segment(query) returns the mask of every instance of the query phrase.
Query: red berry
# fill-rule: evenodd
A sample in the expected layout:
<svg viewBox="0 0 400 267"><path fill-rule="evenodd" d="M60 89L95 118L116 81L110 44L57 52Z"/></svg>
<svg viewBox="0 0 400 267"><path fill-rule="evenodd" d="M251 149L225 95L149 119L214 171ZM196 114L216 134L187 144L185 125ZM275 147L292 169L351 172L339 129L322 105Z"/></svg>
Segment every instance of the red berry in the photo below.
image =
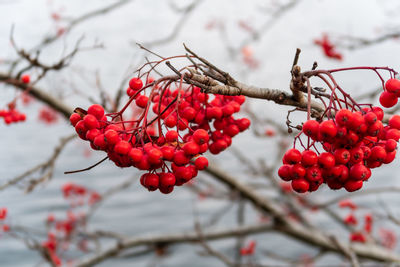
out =
<svg viewBox="0 0 400 267"><path fill-rule="evenodd" d="M116 130L111 129L109 130L107 130L104 134L105 139L108 144L113 145L114 145L120 141L121 139L119 135Z"/></svg>
<svg viewBox="0 0 400 267"><path fill-rule="evenodd" d="M308 120L303 124L303 128L302 128L305 135L310 137L314 139L315 139L318 137L319 129L320 126L318 122L314 120Z"/></svg>
<svg viewBox="0 0 400 267"><path fill-rule="evenodd" d="M136 99L135 102L137 106L141 108L145 108L147 105L149 98L147 96L143 95L139 95Z"/></svg>
<svg viewBox="0 0 400 267"><path fill-rule="evenodd" d="M203 170L208 167L208 159L204 157L198 157L195 161L195 165L196 169L201 170Z"/></svg>
<svg viewBox="0 0 400 267"><path fill-rule="evenodd" d="M305 179L301 178L300 179L292 180L291 184L294 191L298 192L299 193L304 193L309 190L310 184Z"/></svg>
<svg viewBox="0 0 400 267"><path fill-rule="evenodd" d="M350 161L350 152L346 149L338 149L334 151L335 161L338 164L345 164Z"/></svg>
<svg viewBox="0 0 400 267"><path fill-rule="evenodd" d="M136 148L132 148L129 152L128 155L131 160L136 163L140 162L142 160L143 156L143 151L140 149Z"/></svg>
<svg viewBox="0 0 400 267"><path fill-rule="evenodd" d="M209 140L209 136L207 131L203 129L199 129L195 131L194 132L192 136L193 137L193 141L200 145L208 142Z"/></svg>
<svg viewBox="0 0 400 267"><path fill-rule="evenodd" d="M177 151L176 151L174 156L173 161L176 165L181 166L185 165L190 162L189 161L190 159L186 156L184 151L181 150Z"/></svg>
<svg viewBox="0 0 400 267"><path fill-rule="evenodd" d="M177 132L173 130L169 130L169 132L168 130L165 136L167 142L173 142L177 141L178 137L178 133Z"/></svg>
<svg viewBox="0 0 400 267"><path fill-rule="evenodd" d="M291 168L292 166L287 164L283 164L278 170L278 174L282 180L287 181L288 181L292 180L291 173Z"/></svg>
<svg viewBox="0 0 400 267"><path fill-rule="evenodd" d="M104 109L101 105L97 104L94 104L89 107L87 112L92 115L96 117L99 121L100 120L103 118L104 114Z"/></svg>
<svg viewBox="0 0 400 267"><path fill-rule="evenodd" d="M159 179L158 175L154 174L148 174L144 179L144 183L146 188L150 191L154 191L158 189L159 183Z"/></svg>
<svg viewBox="0 0 400 267"><path fill-rule="evenodd" d="M308 167L317 164L318 160L318 158L317 154L313 151L309 150L306 150L302 152L302 157L301 162L304 167Z"/></svg>
<svg viewBox="0 0 400 267"><path fill-rule="evenodd" d="M98 149L102 150L105 150L107 147L107 143L106 143L104 134L99 134L101 135L96 136L94 140L93 141L94 147L95 145Z"/></svg>
<svg viewBox="0 0 400 267"><path fill-rule="evenodd" d="M141 79L139 78L132 78L129 82L129 87L134 90L136 90L136 91L141 89L143 85L143 83Z"/></svg>
<svg viewBox="0 0 400 267"><path fill-rule="evenodd" d="M3 207L4 208L0 208L0 220L4 220L7 216L7 210L8 212L7 208Z"/></svg>
<svg viewBox="0 0 400 267"><path fill-rule="evenodd" d="M395 150L397 147L397 142L393 139L388 139L385 144L385 149L387 152L391 152Z"/></svg>
<svg viewBox="0 0 400 267"><path fill-rule="evenodd" d="M370 173L369 169L362 164L354 164L350 169L350 178L354 180L365 180L369 178L370 174Z"/></svg>
<svg viewBox="0 0 400 267"><path fill-rule="evenodd" d="M291 178L294 179L302 178L304 177L306 173L306 169L300 164L299 163L292 166L290 172Z"/></svg>
<svg viewBox="0 0 400 267"><path fill-rule="evenodd" d="M305 176L308 181L317 181L321 179L322 179L322 173L320 168L316 166L312 166L314 167L307 168L306 172L306 176Z"/></svg>
<svg viewBox="0 0 400 267"><path fill-rule="evenodd" d="M326 139L332 138L336 136L337 132L337 128L333 121L331 120L326 120L328 121L323 121L320 125L319 131L322 137Z"/></svg>
<svg viewBox="0 0 400 267"><path fill-rule="evenodd" d="M147 152L148 158L149 163L154 164L158 164L162 158L163 156L163 154L161 150L157 148L152 148Z"/></svg>
<svg viewBox="0 0 400 267"><path fill-rule="evenodd" d="M160 173L159 175L160 187L173 187L175 185L176 179L174 174L172 173Z"/></svg>
<svg viewBox="0 0 400 267"><path fill-rule="evenodd" d="M333 167L334 165L335 167L335 158L331 153L325 152L323 153L321 153L318 158L318 162L322 169L323 168L328 169Z"/></svg>
<svg viewBox="0 0 400 267"><path fill-rule="evenodd" d="M385 84L385 88L388 92L395 93L399 92L400 90L400 80L392 78L392 79L387 80Z"/></svg>
<svg viewBox="0 0 400 267"><path fill-rule="evenodd" d="M392 107L397 104L398 100L396 94L388 92L389 91L383 91L380 96L379 100L381 105L384 107L388 108Z"/></svg>
<svg viewBox="0 0 400 267"><path fill-rule="evenodd" d="M394 129L400 130L400 115L393 115L389 120L389 126L392 128L396 128Z"/></svg>
<svg viewBox="0 0 400 267"><path fill-rule="evenodd" d="M28 75L22 75L21 77L21 81L26 84L28 84L30 81L30 76Z"/></svg>
<svg viewBox="0 0 400 267"><path fill-rule="evenodd" d="M239 128L240 132L243 132L244 130L248 129L251 123L249 119L245 118L243 118L235 121L236 124Z"/></svg>
<svg viewBox="0 0 400 267"><path fill-rule="evenodd" d="M69 119L72 125L75 127L77 123L81 120L82 120L81 116L80 115L76 113L72 113Z"/></svg>
<svg viewBox="0 0 400 267"><path fill-rule="evenodd" d="M86 115L85 115L83 119L86 128L89 129L99 128L100 126L100 124L97 118L94 116L90 114Z"/></svg>
<svg viewBox="0 0 400 267"><path fill-rule="evenodd" d="M361 180L351 180L347 181L344 185L344 188L349 192L353 192L359 190L363 185L363 181Z"/></svg>
<svg viewBox="0 0 400 267"><path fill-rule="evenodd" d="M387 154L384 148L380 146L374 146L371 150L371 154L369 158L370 160L374 161L383 162L385 159L387 155Z"/></svg>
<svg viewBox="0 0 400 267"><path fill-rule="evenodd" d="M350 110L344 109L342 109L338 111L335 116L335 120L337 124L343 126L347 126L350 122L352 120L352 116L353 114Z"/></svg>
<svg viewBox="0 0 400 267"><path fill-rule="evenodd" d="M115 152L121 155L127 155L130 151L132 148L131 144L129 142L122 140L115 144L114 149Z"/></svg>
<svg viewBox="0 0 400 267"><path fill-rule="evenodd" d="M383 110L379 107L372 107L372 112L373 112L377 115L377 119L379 120L383 120L384 114Z"/></svg>
<svg viewBox="0 0 400 267"><path fill-rule="evenodd" d="M284 162L286 162L290 164L295 164L300 162L302 157L300 152L296 149L295 150L294 148L289 150L285 153L283 158Z"/></svg>

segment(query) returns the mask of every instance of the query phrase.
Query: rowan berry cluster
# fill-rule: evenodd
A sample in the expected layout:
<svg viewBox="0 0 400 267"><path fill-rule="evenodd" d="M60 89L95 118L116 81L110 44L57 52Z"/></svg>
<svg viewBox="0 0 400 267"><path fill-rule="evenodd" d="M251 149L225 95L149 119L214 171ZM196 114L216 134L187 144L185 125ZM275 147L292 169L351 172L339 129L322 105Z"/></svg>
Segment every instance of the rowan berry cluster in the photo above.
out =
<svg viewBox="0 0 400 267"><path fill-rule="evenodd" d="M384 124L384 112L381 108L368 104L362 104L358 103L338 85L332 74L333 72L362 69L373 70L382 82L382 86L391 94L400 93L400 80L393 78L398 73L387 67L354 67L324 71L326 70L310 72L308 78L306 76L308 97L307 112L307 121L295 127L300 130L294 141L294 146L285 153L283 159L283 164L278 171L278 175L285 181L290 181L292 187L296 192L301 193L316 191L325 182L331 189L336 190L343 188L350 192L361 189L363 185L371 176L371 169L379 167L383 164L389 164L395 159L397 146L400 136L400 115L394 115ZM309 77L316 76L327 85L332 93L316 95L321 101L325 108L323 113L317 116L315 120L311 118L311 87ZM389 72L392 77L385 82L378 70L384 70ZM302 151L295 148L297 141L302 146ZM288 126L294 128L291 124L288 118ZM324 102L324 98L329 99L328 103ZM322 76L326 75L327 79Z"/></svg>
<svg viewBox="0 0 400 267"><path fill-rule="evenodd" d="M53 214L49 214L46 221L46 225L48 230L47 239L41 243L42 248L46 249L53 264L56 266L62 265L62 261L60 255L70 247L70 243L72 240L72 235L86 226L87 214L84 210L78 211L75 209L87 207L96 203L101 200L101 196L97 192L80 185L72 183L67 183L62 186L61 190L65 199L69 202L69 208L64 219L60 218L56 218ZM83 236L78 243L78 247L82 250L87 250L86 245L87 241Z"/></svg>
<svg viewBox="0 0 400 267"><path fill-rule="evenodd" d="M39 111L38 117L40 121L41 121L47 124L52 124L57 122L58 118L58 116L56 112L52 109L48 107L42 107Z"/></svg>
<svg viewBox="0 0 400 267"><path fill-rule="evenodd" d="M104 115L104 110L102 106L96 104L89 107L87 111L82 110L71 115L70 120L81 139L89 141L92 149L107 151L108 158L120 167L133 167L147 171L140 179L142 185L150 191L154 191L158 189L163 193L170 193L175 186L179 186L196 177L199 170L204 170L208 165L208 159L200 155L208 151L216 155L231 145L233 137L250 127L250 122L247 118L235 119L233 114L238 112L245 100L245 96L229 96L217 95L211 97L205 93L201 92L200 88L192 86L183 87L182 85L172 88L169 83L164 86L150 80L143 86L142 80L138 78L132 78L129 83L127 93L130 98L124 108L119 112ZM142 110L136 119L129 120L123 120L122 114L131 103ZM145 95L145 88L151 89L151 94ZM154 130L154 125L158 126L158 131Z"/></svg>
<svg viewBox="0 0 400 267"><path fill-rule="evenodd" d="M396 105L400 96L400 80L398 80L393 78L386 81L384 88L385 89L380 95L379 101L382 106L388 108L392 107Z"/></svg>
<svg viewBox="0 0 400 267"><path fill-rule="evenodd" d="M6 223L5 223L7 216L8 211L7 208L3 207L4 208L0 208L0 233L3 232L8 232L10 230L10 226Z"/></svg>
<svg viewBox="0 0 400 267"><path fill-rule="evenodd" d="M294 190L300 193L316 191L322 183L326 183L330 188L336 190L344 187L347 191L352 192L360 189L371 176L371 169L379 167L383 164L388 164L395 159L397 144L400 138L400 116L394 115L387 126L383 125L382 121L384 114L380 107L372 107L353 112L347 109L339 109L334 119L328 119L321 122L314 120L308 120L303 125L302 133L313 141L309 148L301 152L294 148L287 151L282 159L284 164L278 171L279 176L286 181L290 181ZM319 142L324 152L319 153L315 146Z"/></svg>
<svg viewBox="0 0 400 267"><path fill-rule="evenodd" d="M335 45L329 40L328 35L324 34L321 40L316 39L315 41L314 39L314 44L319 45L322 49L326 57L336 59L338 60L342 60L343 59L343 55L337 51Z"/></svg>
<svg viewBox="0 0 400 267"><path fill-rule="evenodd" d="M8 109L4 109L0 110L0 117L2 117L7 125L10 124L18 122L25 121L26 119L26 115L22 113L21 113L15 108L15 104L13 103L12 103L8 105Z"/></svg>

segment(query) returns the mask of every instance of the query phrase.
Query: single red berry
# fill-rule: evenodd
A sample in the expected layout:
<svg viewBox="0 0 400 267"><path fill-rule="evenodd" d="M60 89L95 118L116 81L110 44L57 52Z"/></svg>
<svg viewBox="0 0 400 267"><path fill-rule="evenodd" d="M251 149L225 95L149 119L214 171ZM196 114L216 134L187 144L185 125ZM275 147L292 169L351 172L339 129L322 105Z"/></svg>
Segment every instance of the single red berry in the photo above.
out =
<svg viewBox="0 0 400 267"><path fill-rule="evenodd" d="M159 176L156 174L148 174L144 179L144 183L146 188L150 191L154 191L158 189L159 183Z"/></svg>
<svg viewBox="0 0 400 267"><path fill-rule="evenodd" d="M90 130L91 129L99 128L100 126L100 124L97 118L94 116L90 114L84 116L83 120L85 124L85 127Z"/></svg>
<svg viewBox="0 0 400 267"><path fill-rule="evenodd" d="M344 184L344 188L349 192L353 192L358 190L362 188L363 184L363 181L361 180L349 180Z"/></svg>
<svg viewBox="0 0 400 267"><path fill-rule="evenodd" d="M345 164L350 161L350 152L346 149L342 148L344 149L339 149L335 150L334 155L336 164Z"/></svg>
<svg viewBox="0 0 400 267"><path fill-rule="evenodd" d="M361 162L364 158L364 151L359 147L355 147L349 150L350 154L350 160L352 164L355 164Z"/></svg>
<svg viewBox="0 0 400 267"><path fill-rule="evenodd" d="M185 165L190 162L188 161L190 160L186 155L184 151L181 150L177 151L176 151L174 156L173 161L176 165L181 166Z"/></svg>
<svg viewBox="0 0 400 267"><path fill-rule="evenodd" d="M141 79L139 78L132 78L129 82L129 87L134 90L139 90L143 87L143 83Z"/></svg>
<svg viewBox="0 0 400 267"><path fill-rule="evenodd" d="M284 162L286 162L290 164L295 164L300 162L302 157L300 151L298 151L298 150L294 148L289 150L285 153L283 158Z"/></svg>
<svg viewBox="0 0 400 267"><path fill-rule="evenodd" d="M160 173L159 175L160 187L173 187L175 185L176 179L174 174L169 172L167 173Z"/></svg>
<svg viewBox="0 0 400 267"><path fill-rule="evenodd" d="M158 164L161 160L163 156L163 154L161 150L157 148L154 147L147 152L148 158L149 163L154 164Z"/></svg>
<svg viewBox="0 0 400 267"><path fill-rule="evenodd" d="M101 134L101 131L98 129L92 129L88 131L87 131L86 135L86 139L90 141L94 142L94 140L97 136Z"/></svg>
<svg viewBox="0 0 400 267"><path fill-rule="evenodd" d="M399 141L400 137L400 130L396 129L391 129L387 130L385 137L387 139L394 139L395 141Z"/></svg>
<svg viewBox="0 0 400 267"><path fill-rule="evenodd" d="M21 81L26 84L28 84L30 81L30 76L25 74L26 75L22 75L21 77Z"/></svg>
<svg viewBox="0 0 400 267"><path fill-rule="evenodd" d="M288 181L292 180L291 171L292 166L287 164L283 164L278 170L278 174L282 180L287 181Z"/></svg>
<svg viewBox="0 0 400 267"><path fill-rule="evenodd" d="M331 120L326 120L328 121L323 121L320 125L319 131L322 137L326 139L332 138L336 136L337 132L337 128L333 121Z"/></svg>
<svg viewBox="0 0 400 267"><path fill-rule="evenodd" d="M365 180L369 178L369 176L370 172L368 168L362 164L354 164L350 169L350 178L354 180Z"/></svg>
<svg viewBox="0 0 400 267"><path fill-rule="evenodd" d="M388 164L392 162L395 158L396 154L397 151L395 150L391 152L388 152L383 162L383 163Z"/></svg>
<svg viewBox="0 0 400 267"><path fill-rule="evenodd" d="M191 156L195 155L199 153L199 149L200 149L198 144L194 142L189 142L185 144L184 144L182 148L185 153L187 156Z"/></svg>
<svg viewBox="0 0 400 267"><path fill-rule="evenodd" d="M352 120L352 116L353 114L350 110L344 109L342 109L338 111L335 116L335 120L337 124L343 126L347 126L350 122Z"/></svg>
<svg viewBox="0 0 400 267"><path fill-rule="evenodd" d="M318 181L318 180L322 179L322 173L320 168L316 166L314 166L306 169L306 174L305 178L309 181Z"/></svg>
<svg viewBox="0 0 400 267"><path fill-rule="evenodd" d="M116 130L111 129L109 130L107 130L104 134L105 139L108 144L113 145L114 145L120 141L121 139L119 135Z"/></svg>
<svg viewBox="0 0 400 267"><path fill-rule="evenodd" d="M80 115L76 113L72 113L69 119L72 125L75 127L77 123L81 120L82 120L81 116Z"/></svg>
<svg viewBox="0 0 400 267"><path fill-rule="evenodd" d="M386 151L383 147L379 146L374 146L371 150L371 154L369 158L370 160L374 161L383 162L385 159L387 155Z"/></svg>
<svg viewBox="0 0 400 267"><path fill-rule="evenodd" d="M379 99L380 103L383 107L388 108L392 107L397 104L398 100L396 94L388 92L389 91L383 91L381 94Z"/></svg>
<svg viewBox="0 0 400 267"><path fill-rule="evenodd" d="M193 136L193 141L200 145L208 142L209 140L209 135L207 131L203 129L198 129L193 133L192 138Z"/></svg>
<svg viewBox="0 0 400 267"><path fill-rule="evenodd" d="M306 173L306 169L300 164L299 163L292 166L290 172L291 178L294 179L302 178L304 177Z"/></svg>
<svg viewBox="0 0 400 267"><path fill-rule="evenodd" d="M104 114L104 109L101 105L97 104L94 104L89 107L87 112L92 115L96 117L99 121L100 120L103 118Z"/></svg>
<svg viewBox="0 0 400 267"><path fill-rule="evenodd" d="M203 170L208 167L208 159L204 157L198 157L195 161L195 165L196 169L201 170Z"/></svg>
<svg viewBox="0 0 400 267"><path fill-rule="evenodd" d="M86 140L86 134L88 130L85 125L84 121L82 120L80 121L75 125L75 129L81 139Z"/></svg>
<svg viewBox="0 0 400 267"><path fill-rule="evenodd" d="M122 140L115 144L114 149L115 152L121 155L127 155L130 151L132 148L131 144L129 142Z"/></svg>
<svg viewBox="0 0 400 267"><path fill-rule="evenodd" d="M364 119L367 124L370 125L374 124L378 119L376 114L373 112L369 112L364 115Z"/></svg>
<svg viewBox="0 0 400 267"><path fill-rule="evenodd" d="M93 141L94 146L98 147L96 148L100 150L105 150L107 147L107 143L106 143L104 134L99 134L101 135L96 136L94 140Z"/></svg>
<svg viewBox="0 0 400 267"><path fill-rule="evenodd" d="M142 159L143 155L143 151L140 149L136 148L132 148L129 152L128 155L131 160L136 163L140 162Z"/></svg>
<svg viewBox="0 0 400 267"><path fill-rule="evenodd" d="M249 128L251 123L249 119L245 118L241 118L243 119L239 119L235 121L236 124L239 128L240 132L242 132L247 129Z"/></svg>
<svg viewBox="0 0 400 267"><path fill-rule="evenodd" d="M167 130L165 137L167 142L173 142L177 141L178 137L178 133L174 130L169 130L168 132Z"/></svg>
<svg viewBox="0 0 400 267"><path fill-rule="evenodd" d="M294 191L298 192L299 193L304 193L309 190L310 186L309 182L302 178L298 179L292 180L291 184Z"/></svg>
<svg viewBox="0 0 400 267"><path fill-rule="evenodd" d="M302 129L305 135L311 137L312 139L316 139L318 136L320 124L317 121L313 120L308 120L303 124L303 128Z"/></svg>
<svg viewBox="0 0 400 267"><path fill-rule="evenodd" d="M389 120L389 125L392 129L393 128L400 130L400 115L393 115Z"/></svg>
<svg viewBox="0 0 400 267"><path fill-rule="evenodd" d="M385 88L388 92L395 93L399 92L400 90L400 80L392 78L388 80L387 80L385 84Z"/></svg>
<svg viewBox="0 0 400 267"><path fill-rule="evenodd" d="M302 155L301 162L304 167L309 167L314 165L317 164L318 160L318 156L314 151L308 150L306 150L302 152Z"/></svg>
<svg viewBox="0 0 400 267"><path fill-rule="evenodd" d="M149 98L147 96L143 95L139 95L136 99L135 102L137 106L141 108L145 108L147 105Z"/></svg>
<svg viewBox="0 0 400 267"><path fill-rule="evenodd" d="M322 169L323 168L328 169L333 167L334 165L335 167L335 158L332 154L328 152L323 152L325 153L321 153L318 158L318 162Z"/></svg>
<svg viewBox="0 0 400 267"><path fill-rule="evenodd" d="M385 144L385 149L387 152L391 152L395 150L396 150L397 146L397 142L393 139L388 139Z"/></svg>
<svg viewBox="0 0 400 267"><path fill-rule="evenodd" d="M7 212L8 212L7 208L3 207L4 208L0 208L0 220L4 220L7 216Z"/></svg>
<svg viewBox="0 0 400 267"><path fill-rule="evenodd" d="M383 112L382 108L378 107L372 107L372 112L373 112L377 115L377 119L379 120L383 120L384 114L384 110Z"/></svg>
<svg viewBox="0 0 400 267"><path fill-rule="evenodd" d="M231 124L227 126L223 129L223 133L231 137L233 137L237 135L240 131L238 126L234 124Z"/></svg>

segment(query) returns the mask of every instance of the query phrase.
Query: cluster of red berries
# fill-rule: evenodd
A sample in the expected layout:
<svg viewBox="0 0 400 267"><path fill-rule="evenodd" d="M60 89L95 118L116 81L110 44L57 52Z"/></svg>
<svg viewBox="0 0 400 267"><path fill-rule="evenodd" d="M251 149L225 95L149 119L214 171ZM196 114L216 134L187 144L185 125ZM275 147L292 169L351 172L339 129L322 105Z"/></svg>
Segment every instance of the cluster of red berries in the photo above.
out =
<svg viewBox="0 0 400 267"><path fill-rule="evenodd" d="M321 40L314 40L314 44L318 45L322 48L325 55L326 56L329 58L338 59L336 60L341 60L343 59L343 55L337 51L335 45L329 40L328 35L324 34Z"/></svg>
<svg viewBox="0 0 400 267"><path fill-rule="evenodd" d="M10 229L9 225L3 222L6 220L8 211L7 208L3 207L4 208L0 208L0 223L1 229L0 227L0 232L8 232Z"/></svg>
<svg viewBox="0 0 400 267"><path fill-rule="evenodd" d="M72 207L81 206L85 204L86 202L90 205L94 205L95 204L101 200L101 196L98 192L91 190L90 190L83 186L72 183L67 183L63 185L62 189L63 195L65 199L70 200L70 204Z"/></svg>
<svg viewBox="0 0 400 267"><path fill-rule="evenodd" d="M335 118L319 122L315 120L308 120L303 125L302 133L308 137L311 144L302 152L294 148L287 151L283 158L283 163L278 172L279 176L286 181L290 181L294 190L300 193L316 191L322 183L326 183L330 188L336 190L344 187L347 191L352 192L360 189L363 185L371 176L371 169L393 161L396 154L397 144L400 138L400 115L392 116L387 126L383 125L382 121L384 114L380 107L372 107L353 112L346 109L341 109L336 112ZM318 142L325 152L319 153L317 147Z"/></svg>
<svg viewBox="0 0 400 267"><path fill-rule="evenodd" d="M240 249L240 253L242 256L246 256L253 255L255 253L256 241L252 240L248 243L248 245Z"/></svg>
<svg viewBox="0 0 400 267"><path fill-rule="evenodd" d="M70 247L71 237L76 231L86 226L87 216L84 211L78 212L73 209L86 205L84 204L92 205L101 200L101 196L97 192L88 189L84 186L72 183L67 183L62 186L61 190L65 199L69 201L70 209L67 211L65 219L57 219L53 214L49 214L46 221L48 232L47 240L42 242L42 246L49 253L50 259L55 266L59 266L62 265L62 261L59 255L61 254L62 250L66 250ZM86 244L86 240L83 236L78 247L85 250L85 246L81 244Z"/></svg>
<svg viewBox="0 0 400 267"><path fill-rule="evenodd" d="M385 89L381 94L379 99L380 103L383 107L388 108L392 107L397 104L398 100L400 96L400 80L392 78L392 79L387 80L385 84Z"/></svg>
<svg viewBox="0 0 400 267"><path fill-rule="evenodd" d="M178 88L172 91L169 87L156 92L157 86L154 86L150 96L145 95L142 81L138 78L132 78L129 83L127 93L130 97L128 104L134 101L135 105L143 110L138 119L130 121L122 121L122 114L109 114L105 117L103 107L97 104L90 106L87 111L72 114L70 120L81 139L89 141L93 149L106 151L109 157L118 167L128 167L133 166L141 170L150 171L141 177L141 184L149 190L154 191L158 189L163 193L170 193L176 185L180 186L197 176L198 170L204 170L208 165L208 159L200 155L209 150L212 154L218 154L231 145L233 137L250 127L250 122L247 118L235 119L232 115L238 112L245 100L245 96L229 96L217 95L211 100L209 95L201 92L200 88L191 86L185 90ZM155 116L150 124L147 115L152 111ZM153 121L158 127L158 134L151 128ZM114 117L111 121L107 121L107 116Z"/></svg>
<svg viewBox="0 0 400 267"><path fill-rule="evenodd" d="M47 124L52 124L56 122L57 122L58 118L56 111L55 111L49 107L42 107L39 111L39 112L38 116L40 121L42 121Z"/></svg>
<svg viewBox="0 0 400 267"><path fill-rule="evenodd" d="M9 106L8 109L4 109L0 110L0 117L2 117L3 118L5 123L8 124L10 124L26 120L26 115L22 113L21 113L15 108L15 104L7 105Z"/></svg>

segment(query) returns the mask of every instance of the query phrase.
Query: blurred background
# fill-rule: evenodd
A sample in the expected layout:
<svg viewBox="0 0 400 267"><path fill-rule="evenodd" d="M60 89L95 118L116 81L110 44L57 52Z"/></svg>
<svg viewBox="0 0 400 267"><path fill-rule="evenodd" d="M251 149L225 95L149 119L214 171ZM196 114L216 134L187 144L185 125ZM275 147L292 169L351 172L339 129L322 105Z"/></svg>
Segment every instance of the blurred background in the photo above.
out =
<svg viewBox="0 0 400 267"><path fill-rule="evenodd" d="M0 0L0 72L9 72L11 61L18 57L10 41L11 28L16 47L28 51L37 47L47 37L58 36L56 41L44 46L39 54L42 61L51 64L74 49L76 42L84 36L80 46L87 48L75 55L69 67L58 71L51 71L36 85L72 106L87 108L92 102L99 102L99 86L109 95L114 96L124 79L133 76L136 69L153 56L139 47L138 43L164 57L185 54L183 43L240 81L248 84L289 91L290 71L296 48L302 48L299 64L304 70L310 69L316 60L320 69L355 66L388 66L399 69L399 40L395 38L352 48L358 38L370 40L395 32L400 22L397 13L400 9L398 1L356 0L241 1L237 0L167 1L158 0L148 1L141 0L123 1ZM170 195L146 191L138 182L141 172L133 168L122 169L107 161L89 171L67 175L63 172L88 167L103 158L103 153L92 150L85 141L74 139L66 146L57 160L53 176L48 182L40 184L31 192L25 194L27 185L23 182L0 192L0 207L8 207L9 225L23 225L33 231L39 239L46 240L46 218L51 214L63 218L69 206L62 196L60 189L67 181L82 185L101 194L125 181L129 181L129 186L109 198L97 209L87 226L88 230L102 229L117 232L125 237L192 231L196 220L201 222L205 229L224 229L238 224L237 211L245 208L245 223L258 222L263 218L259 212L235 197L212 197L213 193L224 188L202 172L195 180L201 191L193 190L192 186L179 187ZM27 122L10 125L0 124L0 185L50 158L60 138L74 134L74 128L60 115L51 123L40 117L44 105L34 99L27 104L19 100L18 109L27 115ZM267 101L247 100L246 109L273 123L260 126L262 131L271 130L278 134L257 136L252 129L236 137L231 148L217 156L206 155L220 167L248 182L263 183L263 178L251 172L238 156L238 151L254 162L262 161L271 165L280 147L292 143L290 137L280 136L278 128L285 126L287 108ZM218 258L206 256L198 246L182 244L157 252L152 251L133 257L127 255L102 262L99 266L214 266L225 266ZM276 233L265 233L245 238L244 244L251 240L257 241L257 249L249 261L276 266L286 266L265 251L278 248L281 255L298 259L297 265L306 266L306 259L316 251ZM0 237L0 266L47 266L38 252L27 248L24 242L2 233ZM380 89L380 82L373 72L354 71L336 75L337 79L345 90L357 96ZM398 175L399 163L397 158L393 164L373 171L373 177L364 187L399 186ZM381 210L383 201L394 213L398 212L400 202L396 195L390 193L357 198L364 208L360 214L372 209ZM328 58L314 41L322 38L324 34L328 35L343 56L342 60ZM214 248L232 258L235 254L236 239L211 242ZM85 253L73 246L61 256L67 266L73 266ZM0 108L4 107L18 94L14 88L1 84ZM335 192L322 188L310 197L315 200L323 202L335 196L349 194L342 190ZM327 254L314 265L319 266L343 264L338 256ZM331 221L322 214L308 213L323 229L331 229ZM75 19L115 3L119 4L104 13L80 21ZM394 230L396 237L400 232L398 226L382 222L381 226ZM267 187L261 193L273 196L277 193ZM347 232L337 229L337 233L347 239ZM105 247L113 240L107 240L101 244ZM32 71L28 73L33 79L37 73ZM298 119L305 120L305 114L299 114Z"/></svg>

